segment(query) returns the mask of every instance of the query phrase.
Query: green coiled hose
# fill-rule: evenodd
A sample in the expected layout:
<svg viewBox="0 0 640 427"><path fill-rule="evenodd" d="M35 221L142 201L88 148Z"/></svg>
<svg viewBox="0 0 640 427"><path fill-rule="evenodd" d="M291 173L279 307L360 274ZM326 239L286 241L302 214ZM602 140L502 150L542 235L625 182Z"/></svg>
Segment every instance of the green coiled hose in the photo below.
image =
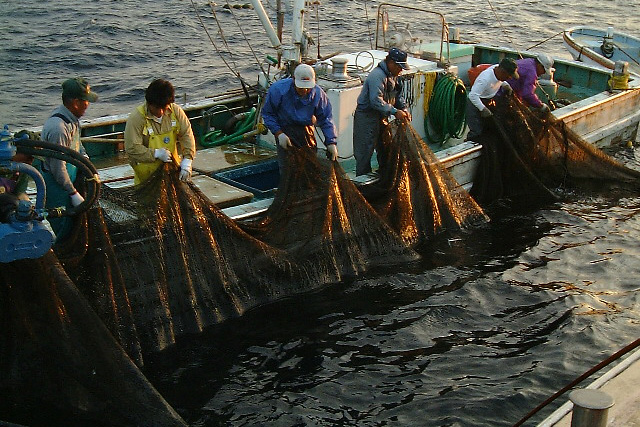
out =
<svg viewBox="0 0 640 427"><path fill-rule="evenodd" d="M450 138L460 138L463 136L466 124L466 114L467 92L464 83L456 76L452 74L445 74L439 78L434 87L432 96L429 107L428 113L424 120L425 134L429 143L436 144L441 144L445 142Z"/></svg>
<svg viewBox="0 0 640 427"><path fill-rule="evenodd" d="M226 136L222 130L216 130L206 133L201 140L201 145L206 148L208 148L226 144L230 144L242 140L245 133L249 132L254 128L256 115L256 108L252 107L248 112L244 113L243 119L235 125L233 133L227 135Z"/></svg>

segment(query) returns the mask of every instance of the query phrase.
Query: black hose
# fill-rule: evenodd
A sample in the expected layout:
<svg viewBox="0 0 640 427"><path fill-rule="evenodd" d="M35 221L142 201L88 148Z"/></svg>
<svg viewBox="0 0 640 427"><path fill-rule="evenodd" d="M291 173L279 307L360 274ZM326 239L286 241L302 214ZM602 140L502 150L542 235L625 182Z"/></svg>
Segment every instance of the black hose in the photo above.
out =
<svg viewBox="0 0 640 427"><path fill-rule="evenodd" d="M97 170L91 161L83 155L73 149L57 144L39 140L21 139L16 139L14 143L18 151L25 154L44 157L51 157L68 162L76 166L85 177L85 183L88 183L85 199L80 205L63 210L57 208L47 209L47 216L53 218L76 215L87 211L95 202L99 198L100 192L100 183Z"/></svg>

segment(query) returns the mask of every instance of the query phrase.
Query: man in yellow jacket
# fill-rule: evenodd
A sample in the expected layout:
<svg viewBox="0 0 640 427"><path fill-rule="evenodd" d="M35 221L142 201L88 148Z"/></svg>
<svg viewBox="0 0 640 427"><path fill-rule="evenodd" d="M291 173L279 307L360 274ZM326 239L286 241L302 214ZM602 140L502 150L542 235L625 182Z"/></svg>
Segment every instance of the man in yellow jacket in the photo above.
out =
<svg viewBox="0 0 640 427"><path fill-rule="evenodd" d="M147 88L145 94L145 103L137 107L130 115L127 121L124 134L125 148L130 163L134 170L134 184L139 184L145 181L165 162L178 161L181 154L180 167L180 181L190 181L192 170L192 161L195 155L195 140L190 123L184 111L175 102L175 93L173 85L168 80L156 79Z"/></svg>

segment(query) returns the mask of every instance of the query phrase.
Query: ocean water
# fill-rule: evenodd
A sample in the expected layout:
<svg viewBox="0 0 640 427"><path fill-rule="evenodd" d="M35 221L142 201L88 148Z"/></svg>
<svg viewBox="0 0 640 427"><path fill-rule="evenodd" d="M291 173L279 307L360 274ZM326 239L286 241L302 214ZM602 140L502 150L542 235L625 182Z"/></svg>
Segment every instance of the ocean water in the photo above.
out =
<svg viewBox="0 0 640 427"><path fill-rule="evenodd" d="M192 425L365 426L400 425L449 426L507 426L513 424L551 394L600 361L640 336L640 198L576 194L572 200L534 212L503 217L483 230L438 242L422 264L399 271L379 272L353 282L331 286L315 293L296 296L255 310L194 337L184 338L173 348L150 359L144 372L173 407ZM233 15L220 5L202 1L30 1L4 0L0 1L0 123L8 123L13 130L41 125L60 100L60 83L76 74L86 77L101 99L90 106L86 118L127 113L143 99L143 90L154 77L171 79L181 99L193 100L239 85L234 73L253 83L259 63L271 49L251 9L233 9ZM588 23L610 26L638 35L640 16L627 1L561 0L553 3L533 0L519 2L415 1L406 4L441 11L461 32L462 38L524 49L551 38L537 49L568 57L557 34L570 26ZM367 18L374 19L377 1L325 1L307 25L320 47L321 54L366 48L369 42ZM640 169L635 150L627 149L615 154L630 166ZM561 404L559 400L533 419L537 422ZM221 41L212 8L218 19L228 45ZM215 49L202 27L198 14L216 43Z"/></svg>

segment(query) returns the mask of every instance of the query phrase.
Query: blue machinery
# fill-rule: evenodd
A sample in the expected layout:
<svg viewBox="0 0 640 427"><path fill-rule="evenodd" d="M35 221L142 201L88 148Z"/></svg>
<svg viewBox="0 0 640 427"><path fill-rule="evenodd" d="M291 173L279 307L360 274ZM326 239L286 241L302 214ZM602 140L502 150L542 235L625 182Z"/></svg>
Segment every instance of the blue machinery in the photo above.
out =
<svg viewBox="0 0 640 427"><path fill-rule="evenodd" d="M6 125L0 133L0 170L27 174L35 182L37 193L34 206L30 200L17 199L12 195L4 196L5 207L9 206L7 213L0 218L0 263L6 263L22 259L35 259L44 256L52 247L54 240L54 236L44 225L42 221L48 218L53 218L78 214L87 210L99 196L99 179L96 169L90 161L72 150L58 145L24 138L14 140ZM46 193L46 188L44 179L38 170L31 165L11 160L19 149L24 154L58 158L76 165L84 176L89 178L84 180L87 184L87 195L84 202L78 206L70 209L61 208L45 209Z"/></svg>

